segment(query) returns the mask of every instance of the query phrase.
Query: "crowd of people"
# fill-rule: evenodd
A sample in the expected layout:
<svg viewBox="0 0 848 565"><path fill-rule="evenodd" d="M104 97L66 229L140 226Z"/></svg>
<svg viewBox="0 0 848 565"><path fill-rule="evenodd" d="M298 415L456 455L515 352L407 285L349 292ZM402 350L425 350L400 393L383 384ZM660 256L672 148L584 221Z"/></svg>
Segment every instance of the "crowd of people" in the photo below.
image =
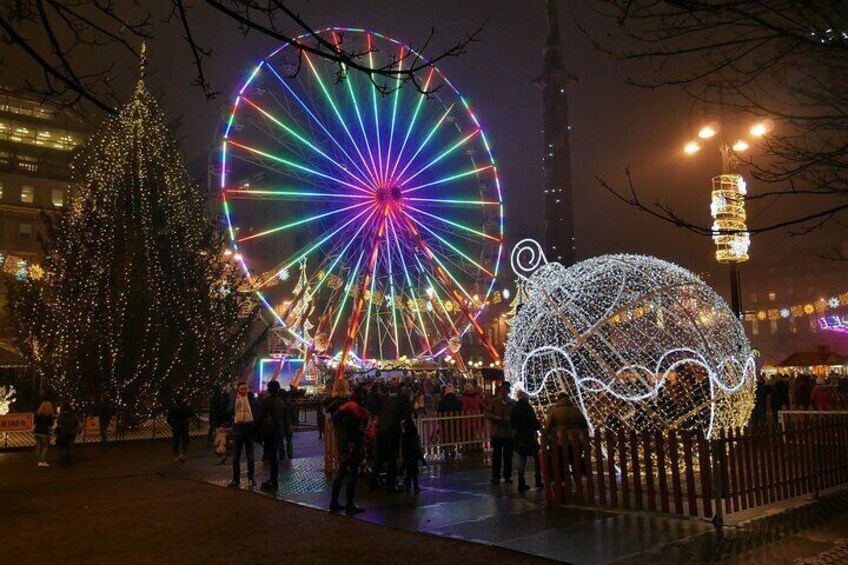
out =
<svg viewBox="0 0 848 565"><path fill-rule="evenodd" d="M48 461L48 454L51 443L51 438L55 438L55 446L61 449L59 461L61 465L71 465L74 461L74 444L83 424L73 405L70 401L64 401L57 407L50 399L45 399L40 404L33 417L33 433L35 441L36 463L39 468L51 467ZM108 430L115 413L115 405L104 393L95 405L93 412L99 419L99 426L101 445L105 449L108 445Z"/></svg>
<svg viewBox="0 0 848 565"><path fill-rule="evenodd" d="M836 383L836 378L802 373L794 375L778 374L767 376L761 372L757 378L754 409L751 418L751 425L755 427L765 427L777 424L780 410L804 410L827 411L835 409L840 392Z"/></svg>

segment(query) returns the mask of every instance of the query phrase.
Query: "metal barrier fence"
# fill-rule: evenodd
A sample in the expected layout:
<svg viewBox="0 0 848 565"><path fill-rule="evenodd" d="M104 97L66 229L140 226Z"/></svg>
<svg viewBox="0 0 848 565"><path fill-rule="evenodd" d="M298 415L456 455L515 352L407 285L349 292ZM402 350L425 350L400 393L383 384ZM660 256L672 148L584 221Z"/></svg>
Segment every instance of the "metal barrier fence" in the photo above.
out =
<svg viewBox="0 0 848 565"><path fill-rule="evenodd" d="M697 516L711 518L716 525L722 525L724 515L774 503L789 498L811 494L817 497L821 490L848 485L848 415L831 412L804 412L785 419L781 429L722 430L711 441L705 438L703 432L672 431L665 433L642 434L597 430L591 438L585 430L560 429L546 439L541 451L548 502Z"/></svg>
<svg viewBox="0 0 848 565"><path fill-rule="evenodd" d="M164 415L160 415L132 426L123 426L121 418L116 418L117 425L113 431L109 431L107 435L108 441L134 441L172 438L171 430ZM307 399L297 400L296 419L293 426L294 430L317 430L317 411L321 409L321 404L319 400ZM34 447L34 437L32 431L17 431L15 432L0 432L0 451L11 450ZM76 444L97 443L101 441L99 430L88 428L85 424L88 415L84 413L79 413L80 431L75 440ZM190 423L190 437L206 437L209 432L209 411L196 412L197 418Z"/></svg>
<svg viewBox="0 0 848 565"><path fill-rule="evenodd" d="M438 413L434 416L421 416L416 419L416 424L420 437L423 455L431 459L435 458L490 450L490 424L481 413L455 412ZM338 451L336 434L331 421L327 419L324 436L324 469L326 473L333 473L338 466Z"/></svg>

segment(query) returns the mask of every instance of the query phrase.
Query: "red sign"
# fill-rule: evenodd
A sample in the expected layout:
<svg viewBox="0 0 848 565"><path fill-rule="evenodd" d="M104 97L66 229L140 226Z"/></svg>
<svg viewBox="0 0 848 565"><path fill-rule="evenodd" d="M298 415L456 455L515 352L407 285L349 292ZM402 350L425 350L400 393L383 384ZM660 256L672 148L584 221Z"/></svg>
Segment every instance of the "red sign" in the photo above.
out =
<svg viewBox="0 0 848 565"><path fill-rule="evenodd" d="M0 416L0 433L9 432L28 432L33 430L33 413L12 413L6 415Z"/></svg>

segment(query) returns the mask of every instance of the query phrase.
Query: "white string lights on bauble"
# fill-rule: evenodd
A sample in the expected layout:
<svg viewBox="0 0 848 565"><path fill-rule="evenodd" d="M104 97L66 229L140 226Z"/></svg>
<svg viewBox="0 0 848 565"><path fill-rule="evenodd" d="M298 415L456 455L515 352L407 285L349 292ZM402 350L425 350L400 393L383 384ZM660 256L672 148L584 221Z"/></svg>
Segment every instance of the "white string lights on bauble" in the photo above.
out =
<svg viewBox="0 0 848 565"><path fill-rule="evenodd" d="M545 263L538 244L523 242L513 250L513 267L520 279L524 279L529 299L516 315L506 346L505 365L506 379L525 388L536 407L545 412L564 391L585 414L592 430L599 428L645 432L674 429L702 430L709 436L720 427L745 425L754 402L755 368L750 346L739 321L721 297L690 271L656 258L636 255L606 255L580 262L567 269L558 263Z"/></svg>

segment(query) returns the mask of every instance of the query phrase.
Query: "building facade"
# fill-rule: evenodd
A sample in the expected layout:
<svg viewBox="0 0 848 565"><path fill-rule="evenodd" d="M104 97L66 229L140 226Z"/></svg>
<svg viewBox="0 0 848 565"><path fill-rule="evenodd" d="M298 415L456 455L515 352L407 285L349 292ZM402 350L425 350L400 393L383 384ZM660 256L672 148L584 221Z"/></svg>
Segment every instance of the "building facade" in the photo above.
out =
<svg viewBox="0 0 848 565"><path fill-rule="evenodd" d="M0 256L0 268L8 276L25 270L26 266L39 263L44 257L44 243L47 233L43 215L52 216L66 204L71 184L71 160L73 152L85 140L87 129L83 120L66 110L0 90ZM6 287L0 281L0 334L7 333L5 308L6 300Z"/></svg>
<svg viewBox="0 0 848 565"><path fill-rule="evenodd" d="M570 149L570 131L566 88L577 80L564 69L559 29L557 6L555 0L547 0L548 35L543 50L543 71L536 84L542 92L543 108L543 139L544 143L542 163L545 200L545 243L547 259L569 266L575 263L575 248L572 179Z"/></svg>

